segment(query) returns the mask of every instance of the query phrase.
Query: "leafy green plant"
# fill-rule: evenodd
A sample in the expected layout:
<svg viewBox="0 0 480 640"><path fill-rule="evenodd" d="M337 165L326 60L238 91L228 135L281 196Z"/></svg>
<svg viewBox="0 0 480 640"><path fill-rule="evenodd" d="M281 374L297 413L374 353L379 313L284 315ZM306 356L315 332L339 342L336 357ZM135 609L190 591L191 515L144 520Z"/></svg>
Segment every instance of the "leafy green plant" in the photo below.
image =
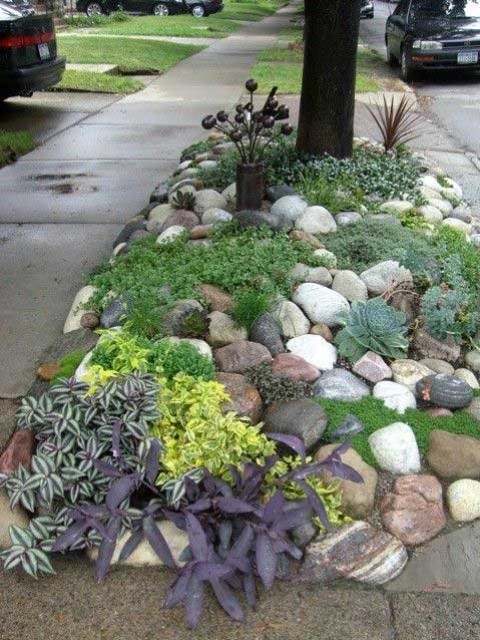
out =
<svg viewBox="0 0 480 640"><path fill-rule="evenodd" d="M417 126L420 121L422 116L415 111L416 100L411 100L408 94L404 94L398 104L395 104L395 98L393 94L389 103L384 93L382 103L376 103L373 108L367 105L367 109L371 115L380 131L384 148L386 152L394 150L397 146L406 144L419 136L417 133Z"/></svg>
<svg viewBox="0 0 480 640"><path fill-rule="evenodd" d="M163 339L152 345L152 351L149 359L156 371L161 376L171 380L178 374L183 373L189 376L206 381L213 380L215 373L215 368L212 359L204 355L200 354L196 347L185 341L175 343L168 339Z"/></svg>
<svg viewBox="0 0 480 640"><path fill-rule="evenodd" d="M337 334L335 339L340 355L353 362L361 358L368 350L391 359L404 358L408 349L409 343L405 336L407 329L405 325L406 316L387 304L383 298L374 298L364 302L353 301L350 311L342 312L339 321L345 326Z"/></svg>
<svg viewBox="0 0 480 640"><path fill-rule="evenodd" d="M277 402L282 403L291 401L310 396L313 394L312 385L306 382L294 381L286 377L276 375L269 364L264 363L248 369L245 373L247 381L255 387L261 395L263 402L267 405Z"/></svg>
<svg viewBox="0 0 480 640"><path fill-rule="evenodd" d="M272 295L265 291L261 291L253 289L246 289L236 292L233 298L231 309L231 314L238 326L244 327L249 331L256 320L262 315L270 310L272 305Z"/></svg>
<svg viewBox="0 0 480 640"><path fill-rule="evenodd" d="M181 154L181 161L190 160L194 160L195 156L202 153L210 152L213 148L220 141L216 140L207 139L196 142L184 149Z"/></svg>
<svg viewBox="0 0 480 640"><path fill-rule="evenodd" d="M456 288L451 288L444 284L432 287L426 291L421 300L421 314L430 333L440 339L451 339L460 344L465 336L473 336L478 326L480 318L478 311L478 298L474 299L466 287L457 284Z"/></svg>
<svg viewBox="0 0 480 640"><path fill-rule="evenodd" d="M111 330L100 330L101 338L94 350L90 362L91 365L99 365L105 369L111 369L120 374L129 373L136 371L140 371L147 372L149 365L150 345L148 341L124 331Z"/></svg>
<svg viewBox="0 0 480 640"><path fill-rule="evenodd" d="M53 379L52 378L51 384L56 384L60 378L68 378L72 377L85 356L85 352L80 349L71 352L60 359L59 363L59 370Z"/></svg>
<svg viewBox="0 0 480 640"><path fill-rule="evenodd" d="M172 198L171 205L176 209L181 209L186 210L193 211L195 204L195 193L187 190L178 189Z"/></svg>

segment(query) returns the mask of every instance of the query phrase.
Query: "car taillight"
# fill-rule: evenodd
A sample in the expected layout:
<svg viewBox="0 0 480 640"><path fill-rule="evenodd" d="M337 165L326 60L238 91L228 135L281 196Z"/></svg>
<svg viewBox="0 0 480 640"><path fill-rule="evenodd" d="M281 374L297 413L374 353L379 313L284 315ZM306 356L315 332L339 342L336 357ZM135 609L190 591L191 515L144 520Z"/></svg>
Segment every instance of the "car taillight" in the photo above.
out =
<svg viewBox="0 0 480 640"><path fill-rule="evenodd" d="M17 48L25 47L45 43L52 41L55 37L54 33L45 33L30 35L11 36L0 38L0 49Z"/></svg>

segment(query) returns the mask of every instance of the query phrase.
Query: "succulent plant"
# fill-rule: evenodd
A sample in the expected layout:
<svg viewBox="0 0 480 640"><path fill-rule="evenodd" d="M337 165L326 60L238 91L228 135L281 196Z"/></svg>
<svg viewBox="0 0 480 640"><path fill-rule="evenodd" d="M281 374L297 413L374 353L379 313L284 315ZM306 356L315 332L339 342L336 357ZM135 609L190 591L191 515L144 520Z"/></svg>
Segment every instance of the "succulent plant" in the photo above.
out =
<svg viewBox="0 0 480 640"><path fill-rule="evenodd" d="M340 355L354 362L363 356L368 350L391 359L403 358L406 354L409 343L405 335L407 329L405 325L406 319L405 314L396 310L385 302L383 298L374 298L364 302L353 302L350 310L342 313L339 321L345 326L338 332L335 341L339 349Z"/></svg>
<svg viewBox="0 0 480 640"><path fill-rule="evenodd" d="M172 208L178 209L192 211L194 210L195 202L195 192L188 190L183 190L180 188L177 189L172 198L171 202Z"/></svg>

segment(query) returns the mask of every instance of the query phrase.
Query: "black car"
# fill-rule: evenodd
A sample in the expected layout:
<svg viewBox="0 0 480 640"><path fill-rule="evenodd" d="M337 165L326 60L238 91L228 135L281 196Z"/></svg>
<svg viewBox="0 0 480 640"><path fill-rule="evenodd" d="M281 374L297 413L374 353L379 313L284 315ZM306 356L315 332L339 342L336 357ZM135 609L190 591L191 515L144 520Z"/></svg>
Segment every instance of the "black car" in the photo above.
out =
<svg viewBox="0 0 480 640"><path fill-rule="evenodd" d="M59 82L65 69L65 59L57 56L57 50L53 18L49 15L33 15L25 16L11 5L0 0L0 100L14 96L29 96L34 91L47 88Z"/></svg>
<svg viewBox="0 0 480 640"><path fill-rule="evenodd" d="M360 18L363 19L373 19L374 17L374 6L372 1L370 0L361 0L360 14Z"/></svg>
<svg viewBox="0 0 480 640"><path fill-rule="evenodd" d="M480 2L476 0L401 0L394 12L387 20L386 29L386 41L388 61L393 65L400 63L403 79L409 82L416 71L423 70L480 69Z"/></svg>
<svg viewBox="0 0 480 640"><path fill-rule="evenodd" d="M175 15L185 13L189 13L196 17L203 17L223 10L223 0L120 0L81 0L77 0L76 7L78 12L85 12L88 16L104 14L108 14L116 10L120 9L126 12L136 14L153 14L159 16Z"/></svg>

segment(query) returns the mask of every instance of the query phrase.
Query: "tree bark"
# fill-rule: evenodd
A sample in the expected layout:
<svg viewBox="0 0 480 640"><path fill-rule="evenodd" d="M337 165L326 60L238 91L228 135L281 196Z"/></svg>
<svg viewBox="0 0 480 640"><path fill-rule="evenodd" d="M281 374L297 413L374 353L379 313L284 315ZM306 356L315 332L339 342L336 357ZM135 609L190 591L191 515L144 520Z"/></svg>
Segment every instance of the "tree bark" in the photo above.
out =
<svg viewBox="0 0 480 640"><path fill-rule="evenodd" d="M360 0L305 0L305 31L303 79L297 141L297 149L302 152L319 155L328 154L338 158L349 157L352 152L355 99L356 60L357 54L359 26Z"/></svg>

